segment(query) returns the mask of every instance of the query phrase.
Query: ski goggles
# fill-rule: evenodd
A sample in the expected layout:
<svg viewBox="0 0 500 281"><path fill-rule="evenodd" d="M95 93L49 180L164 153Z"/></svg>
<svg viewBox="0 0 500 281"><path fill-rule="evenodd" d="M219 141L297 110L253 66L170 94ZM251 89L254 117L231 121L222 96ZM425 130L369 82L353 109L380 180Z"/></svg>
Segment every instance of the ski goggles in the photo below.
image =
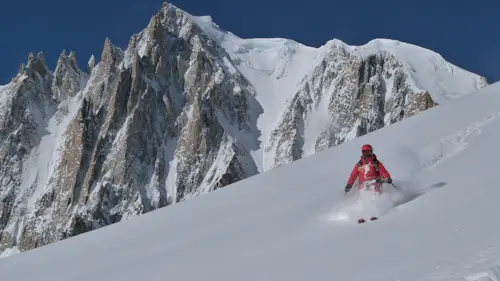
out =
<svg viewBox="0 0 500 281"><path fill-rule="evenodd" d="M362 150L362 154L365 155L372 155L372 151L370 150Z"/></svg>

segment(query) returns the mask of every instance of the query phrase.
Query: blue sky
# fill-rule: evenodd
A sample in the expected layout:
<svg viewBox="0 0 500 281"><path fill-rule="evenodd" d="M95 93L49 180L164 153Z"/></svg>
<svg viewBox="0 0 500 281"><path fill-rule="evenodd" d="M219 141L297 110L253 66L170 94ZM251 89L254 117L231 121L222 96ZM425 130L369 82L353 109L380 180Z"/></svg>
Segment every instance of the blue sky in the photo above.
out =
<svg viewBox="0 0 500 281"><path fill-rule="evenodd" d="M337 38L349 44L361 45L375 38L391 38L422 46L438 52L447 60L461 67L484 76L492 83L500 80L500 2L492 0L429 0L407 1L399 0L357 1L315 0L302 1L284 0L178 0L169 2L194 15L210 15L221 28L232 32L241 37L275 37L290 38L307 45L320 46L330 39ZM76 1L57 0L43 1L26 0L22 1L2 1L0 8L0 51L0 84L7 84L16 73L21 63L26 62L29 52L44 51L50 68L54 68L58 57L62 50L75 50L80 65L85 66L92 53L99 57L106 37L110 38L115 45L125 48L131 35L142 30L161 6L162 0L98 0Z"/></svg>

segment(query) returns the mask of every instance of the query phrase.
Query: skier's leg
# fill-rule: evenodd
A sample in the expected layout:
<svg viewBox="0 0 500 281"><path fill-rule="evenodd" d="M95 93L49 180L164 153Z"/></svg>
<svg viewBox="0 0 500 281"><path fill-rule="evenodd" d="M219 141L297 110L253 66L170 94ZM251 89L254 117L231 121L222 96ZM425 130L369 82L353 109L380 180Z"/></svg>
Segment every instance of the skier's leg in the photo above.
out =
<svg viewBox="0 0 500 281"><path fill-rule="evenodd" d="M357 189L359 190L363 189L364 186L364 182L358 181L358 184Z"/></svg>

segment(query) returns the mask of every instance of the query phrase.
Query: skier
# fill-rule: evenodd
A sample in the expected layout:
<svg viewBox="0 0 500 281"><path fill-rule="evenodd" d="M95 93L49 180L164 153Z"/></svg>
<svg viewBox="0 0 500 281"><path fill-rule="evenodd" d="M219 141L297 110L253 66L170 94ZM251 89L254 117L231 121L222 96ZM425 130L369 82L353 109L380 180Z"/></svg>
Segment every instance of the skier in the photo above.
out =
<svg viewBox="0 0 500 281"><path fill-rule="evenodd" d="M368 144L362 145L362 155L360 159L353 169L346 185L345 190L346 194L351 188L354 183L358 178L358 190L363 188L363 184L367 181L374 181L375 188L373 190L376 192L381 193L381 186L384 181L388 183L393 183L390 175L381 162L377 160L376 156L373 152L372 146Z"/></svg>

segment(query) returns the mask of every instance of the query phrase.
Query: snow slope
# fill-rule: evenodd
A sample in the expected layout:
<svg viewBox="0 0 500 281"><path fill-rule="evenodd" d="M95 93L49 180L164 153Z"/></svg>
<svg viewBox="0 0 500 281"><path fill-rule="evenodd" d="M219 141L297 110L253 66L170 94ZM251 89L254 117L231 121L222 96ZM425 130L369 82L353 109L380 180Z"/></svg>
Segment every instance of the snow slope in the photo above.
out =
<svg viewBox="0 0 500 281"><path fill-rule="evenodd" d="M499 280L500 274L500 190L498 186L498 153L496 148L500 142L500 82L472 94L432 109L344 144L196 198L91 232L0 260L1 280L24 280L120 281L145 280L271 280L275 281L310 280L465 280ZM346 200L352 200L357 193L351 193L344 197L343 189L349 173L359 156L359 147L365 143L372 143L380 159L392 174L398 189L388 186L384 188L391 196L382 199L396 198L398 206L391 209L377 221L361 225L340 219L346 210L339 210Z"/></svg>

